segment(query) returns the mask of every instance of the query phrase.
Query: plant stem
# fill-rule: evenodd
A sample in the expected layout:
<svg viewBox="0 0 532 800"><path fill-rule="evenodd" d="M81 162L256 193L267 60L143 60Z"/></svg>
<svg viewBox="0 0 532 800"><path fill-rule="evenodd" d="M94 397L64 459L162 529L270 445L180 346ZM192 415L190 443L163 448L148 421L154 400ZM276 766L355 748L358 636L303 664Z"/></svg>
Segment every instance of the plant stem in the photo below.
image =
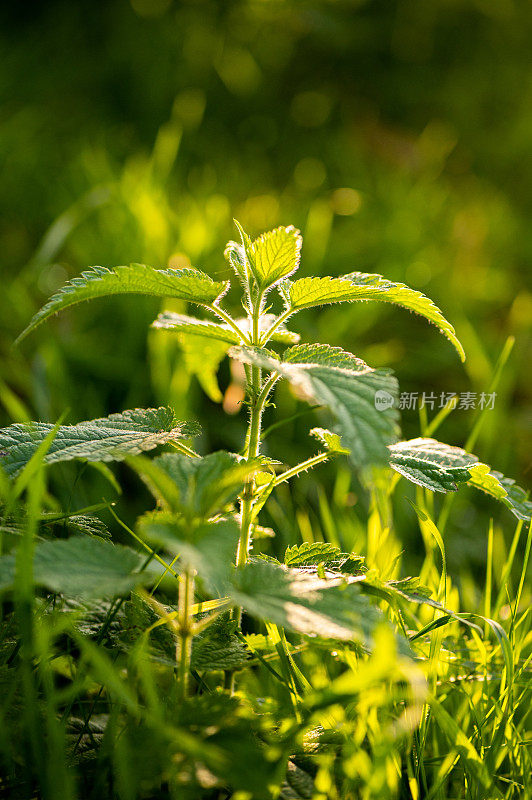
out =
<svg viewBox="0 0 532 800"><path fill-rule="evenodd" d="M186 569L180 576L179 583L178 617L179 643L179 651L177 655L178 661L178 700L184 700L188 694L189 677L191 657L193 630L191 613L191 609L194 598L194 577L190 570Z"/></svg>
<svg viewBox="0 0 532 800"><path fill-rule="evenodd" d="M239 327L229 314L226 313L221 307L214 305L206 305L205 307L207 308L226 323L244 342L246 344L251 344L251 340L249 338Z"/></svg>
<svg viewBox="0 0 532 800"><path fill-rule="evenodd" d="M315 466L316 465L329 459L331 454L325 452L324 453L320 453L299 464L279 475L275 480L273 485L277 486L281 483Z"/></svg>
<svg viewBox="0 0 532 800"><path fill-rule="evenodd" d="M272 325L261 337L260 344L263 345L267 343L275 331L294 313L292 309L287 309L284 313L280 315Z"/></svg>

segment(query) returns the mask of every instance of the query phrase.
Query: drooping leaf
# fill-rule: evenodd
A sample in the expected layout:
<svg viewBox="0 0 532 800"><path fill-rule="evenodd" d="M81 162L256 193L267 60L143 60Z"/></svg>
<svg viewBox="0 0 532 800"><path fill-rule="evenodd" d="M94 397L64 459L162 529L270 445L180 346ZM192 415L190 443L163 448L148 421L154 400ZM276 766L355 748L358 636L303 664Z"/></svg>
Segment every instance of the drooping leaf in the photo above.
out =
<svg viewBox="0 0 532 800"><path fill-rule="evenodd" d="M229 281L213 281L209 276L198 270L190 268L182 269L158 269L142 264L131 264L127 266L119 266L113 269L99 266L92 267L67 283L36 313L17 341L23 338L42 322L57 312L83 301L106 296L121 294L138 294L162 297L170 297L203 305L208 305L219 300L228 289Z"/></svg>
<svg viewBox="0 0 532 800"><path fill-rule="evenodd" d="M501 500L518 519L529 522L532 518L532 501L528 499L529 495L524 489L515 484L514 480L506 477L499 472L491 469L488 465L479 462L470 469L470 478L468 483L495 498Z"/></svg>
<svg viewBox="0 0 532 800"><path fill-rule="evenodd" d="M296 271L299 265L302 242L302 238L299 231L292 226L280 227L263 234L249 245L244 245L250 269L260 289L264 290Z"/></svg>
<svg viewBox="0 0 532 800"><path fill-rule="evenodd" d="M182 333L205 337L217 340L231 344L238 344L240 340L236 332L228 325L205 320L201 320L185 315L176 313L169 311L165 311L160 314L152 324L152 327L157 329L176 330Z"/></svg>
<svg viewBox="0 0 532 800"><path fill-rule="evenodd" d="M203 336L187 335L181 337L181 346L183 351L185 368L190 374L195 375L205 393L214 402L220 403L223 398L217 379L217 372L220 364L227 352L229 345L221 341L216 341Z"/></svg>
<svg viewBox="0 0 532 800"><path fill-rule="evenodd" d="M139 533L148 541L163 547L174 556L179 556L182 564L197 571L198 576L202 578L212 593L224 594L231 566L234 562L240 530L236 521L230 517L195 525L192 530L182 516L163 511L146 513L138 521Z"/></svg>
<svg viewBox="0 0 532 800"><path fill-rule="evenodd" d="M146 561L145 555L120 545L115 545L97 538L87 537L73 537L66 540L41 541L36 544L33 565L34 583L51 591L79 597L111 597L123 594L137 585L153 579L153 570L139 571ZM12 588L15 577L15 554L0 557L0 589Z"/></svg>
<svg viewBox="0 0 532 800"><path fill-rule="evenodd" d="M433 439L419 438L397 443L389 447L391 455L390 464L395 470L412 482L434 491L443 492L458 490L457 484L467 482L471 477L468 467L476 462L476 457L468 454L460 448L441 443Z"/></svg>
<svg viewBox="0 0 532 800"><path fill-rule="evenodd" d="M224 322L223 323L189 317L184 314L177 314L172 311L163 311L152 324L152 328L157 328L161 330L175 330L181 333L191 334L221 341L230 344L239 344L241 340L236 331ZM299 334L289 330L281 324L272 337L272 341L287 344L296 344L299 340ZM259 330L262 334L271 327L276 319L275 314L262 314L259 319ZM243 333L248 334L252 328L248 317L243 317L234 321Z"/></svg>
<svg viewBox="0 0 532 800"><path fill-rule="evenodd" d="M157 409L135 409L93 420L84 421L74 425L59 426L54 439L43 459L44 464L81 458L91 461L120 461L131 455L152 449L158 445L197 435L200 429L195 423L176 422L171 408L162 407ZM25 466L54 427L52 424L36 422L31 424L17 423L0 430L0 463L9 476L15 475Z"/></svg>
<svg viewBox="0 0 532 800"><path fill-rule="evenodd" d="M206 519L224 510L225 506L236 498L248 478L260 466L254 462L248 462L235 454L224 451L219 451L202 458L192 458L176 453L165 453L153 460L134 458L129 461L145 481L157 500L175 512L183 514L188 518Z"/></svg>
<svg viewBox="0 0 532 800"><path fill-rule="evenodd" d="M229 355L244 362L277 372L301 390L310 401L326 406L337 419L337 432L341 434L354 464L363 467L373 464L387 464L389 459L388 445L396 439L398 431L397 426L398 385L396 380L387 370L374 370L353 355L341 349L324 345L304 345L292 347L286 352L281 362L272 351L263 348L237 347L230 348Z"/></svg>
<svg viewBox="0 0 532 800"><path fill-rule="evenodd" d="M390 466L409 480L430 490L443 492L456 490L458 483L466 483L477 488L504 503L517 518L526 521L532 519L532 503L524 489L516 485L514 480L506 477L478 460L477 456L466 452L461 448L444 444L430 438L418 438L390 445Z"/></svg>
<svg viewBox="0 0 532 800"><path fill-rule="evenodd" d="M380 275L354 272L338 278L324 277L303 278L284 286L284 293L288 307L295 311L325 304L369 300L382 301L402 306L424 317L430 322L437 326L453 345L460 356L461 360L465 360L465 354L452 325L447 321L438 307L427 297L420 292L402 284L386 280Z"/></svg>
<svg viewBox="0 0 532 800"><path fill-rule="evenodd" d="M355 584L347 584L342 577L323 580L300 570L293 570L263 561L250 562L235 571L229 593L235 603L243 608L251 615L305 635L359 642L369 647L373 630L383 618L378 609L363 596Z"/></svg>
<svg viewBox="0 0 532 800"><path fill-rule="evenodd" d="M321 565L328 570L348 575L360 574L366 570L363 557L342 552L337 546L326 542L305 542L300 545L294 545L286 549L284 560L285 565L291 568L315 568Z"/></svg>

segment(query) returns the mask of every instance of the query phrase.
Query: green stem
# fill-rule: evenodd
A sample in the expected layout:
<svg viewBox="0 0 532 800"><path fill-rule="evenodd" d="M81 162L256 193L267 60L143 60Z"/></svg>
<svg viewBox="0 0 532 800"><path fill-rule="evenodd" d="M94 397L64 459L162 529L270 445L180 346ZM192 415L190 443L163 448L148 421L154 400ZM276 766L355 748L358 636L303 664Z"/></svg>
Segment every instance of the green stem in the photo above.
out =
<svg viewBox="0 0 532 800"><path fill-rule="evenodd" d="M242 339L245 344L249 345L252 343L250 339L238 326L231 316L224 311L221 307L214 305L206 305L205 307L207 308L226 323L234 332L238 334L239 338Z"/></svg>
<svg viewBox="0 0 532 800"><path fill-rule="evenodd" d="M188 696L188 689L192 647L193 629L191 610L194 598L194 578L190 570L186 569L180 576L179 583L178 618L179 646L177 655L178 663L178 699L183 700Z"/></svg>
<svg viewBox="0 0 532 800"><path fill-rule="evenodd" d="M288 480L304 471L308 470L316 465L329 459L331 454L327 453L320 453L315 456L310 458L307 460L280 474L275 480L273 486L277 486L281 483Z"/></svg>
<svg viewBox="0 0 532 800"><path fill-rule="evenodd" d="M288 309L282 314L281 314L268 330L263 334L260 341L260 345L263 345L267 343L275 331L294 313L292 309Z"/></svg>

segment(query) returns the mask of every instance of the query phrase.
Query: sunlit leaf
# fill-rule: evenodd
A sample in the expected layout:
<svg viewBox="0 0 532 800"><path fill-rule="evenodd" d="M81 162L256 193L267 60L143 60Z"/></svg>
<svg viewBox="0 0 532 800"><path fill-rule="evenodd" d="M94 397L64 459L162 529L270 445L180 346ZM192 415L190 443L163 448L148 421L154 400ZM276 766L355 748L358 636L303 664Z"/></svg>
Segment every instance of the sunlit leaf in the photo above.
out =
<svg viewBox="0 0 532 800"><path fill-rule="evenodd" d="M239 344L242 340L235 330L227 324L204 320L173 312L166 311L161 313L153 323L152 327L165 330L175 330L184 334L191 334L221 341L231 344ZM288 330L284 325L280 325L272 336L272 340L288 344L293 344L299 341L299 334ZM263 333L269 329L276 320L276 316L272 314L262 314L259 319L259 332ZM236 324L245 335L250 333L252 326L248 317L235 319Z"/></svg>
<svg viewBox="0 0 532 800"><path fill-rule="evenodd" d="M84 421L74 425L61 425L42 460L46 464L82 458L92 461L120 461L131 455L152 449L158 445L197 435L200 427L194 423L176 422L171 408L162 407L157 409L135 409L93 420ZM52 424L36 422L31 424L17 423L0 430L0 464L9 475L15 475L27 464L38 448L54 428Z"/></svg>
<svg viewBox="0 0 532 800"><path fill-rule="evenodd" d="M380 275L354 272L339 278L325 277L307 277L288 284L284 287L287 306L295 311L302 309L331 303L370 300L382 301L402 306L424 317L439 328L454 346L459 354L461 359L465 360L465 354L462 346L456 336L455 330L432 301L420 292L402 284L386 280Z"/></svg>
<svg viewBox="0 0 532 800"><path fill-rule="evenodd" d="M458 447L450 446L428 438L418 438L390 445L390 466L409 480L430 490L443 492L456 490L459 483L466 483L503 502L517 518L526 521L532 519L532 502L528 498L528 494L511 479L492 469L487 465L478 461L477 457Z"/></svg>
<svg viewBox="0 0 532 800"><path fill-rule="evenodd" d="M373 630L383 618L379 611L360 592L355 584L346 584L342 578L323 580L300 570L291 570L269 562L250 562L236 571L229 593L235 603L242 607L251 615L306 635L350 641L357 641L369 647Z"/></svg>
<svg viewBox="0 0 532 800"><path fill-rule="evenodd" d="M190 268L176 270L172 269L158 269L142 264L132 264L111 269L99 266L92 267L67 283L36 313L28 326L19 337L18 342L42 322L57 312L83 301L106 296L121 294L139 294L174 298L207 306L220 299L227 290L230 283L213 281L209 276L197 270Z"/></svg>
<svg viewBox="0 0 532 800"><path fill-rule="evenodd" d="M294 545L286 549L284 560L285 565L291 568L315 568L321 565L328 570L348 575L359 574L365 570L364 558L360 556L342 552L337 546L327 542L305 542L300 545Z"/></svg>
<svg viewBox="0 0 532 800"><path fill-rule="evenodd" d="M244 246L250 269L260 289L266 289L295 272L299 266L302 238L299 231L292 226L280 227L263 234L249 245Z"/></svg>
<svg viewBox="0 0 532 800"><path fill-rule="evenodd" d="M168 330L175 330L181 333L191 334L217 340L231 344L238 344L240 340L236 332L228 325L205 320L201 320L185 315L176 313L169 311L165 311L160 314L152 324L152 328Z"/></svg>
<svg viewBox="0 0 532 800"><path fill-rule="evenodd" d="M303 345L290 348L281 361L273 353L265 348L232 347L228 353L234 358L277 372L300 390L311 402L326 406L337 419L337 431L342 437L346 447L350 449L350 457L357 466L388 463L389 453L387 446L397 438L397 409L398 387L396 379L388 371L372 369L361 360L344 350L326 345Z"/></svg>
<svg viewBox="0 0 532 800"><path fill-rule="evenodd" d="M459 483L467 482L471 476L468 468L476 462L476 457L468 454L460 448L441 443L433 439L419 438L397 443L390 446L390 465L398 472L412 482L437 492L456 491Z"/></svg>
<svg viewBox="0 0 532 800"><path fill-rule="evenodd" d="M342 445L341 438L338 434L332 432L326 429L317 427L310 430L310 434L316 438L331 454L349 455L350 451Z"/></svg>
<svg viewBox="0 0 532 800"><path fill-rule="evenodd" d="M491 469L487 464L479 463L470 468L470 478L468 483L495 498L501 500L518 519L529 522L532 518L532 501L528 499L529 495L524 489L517 485L514 480L506 477L499 472Z"/></svg>

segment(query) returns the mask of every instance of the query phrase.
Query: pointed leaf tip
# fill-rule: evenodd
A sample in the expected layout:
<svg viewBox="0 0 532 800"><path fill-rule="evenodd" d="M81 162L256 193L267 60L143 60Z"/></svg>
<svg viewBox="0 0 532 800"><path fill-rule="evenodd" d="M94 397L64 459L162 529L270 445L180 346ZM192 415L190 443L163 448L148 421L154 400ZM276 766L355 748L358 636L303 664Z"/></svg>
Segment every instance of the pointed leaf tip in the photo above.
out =
<svg viewBox="0 0 532 800"><path fill-rule="evenodd" d="M57 292L48 301L34 316L27 327L16 340L16 345L41 323L57 312L84 301L107 296L122 294L137 294L161 297L170 297L203 305L207 305L219 301L229 288L229 281L214 281L206 274L193 268L179 269L158 269L142 264L131 264L127 266L118 266L113 269L97 266L90 268L68 282Z"/></svg>

